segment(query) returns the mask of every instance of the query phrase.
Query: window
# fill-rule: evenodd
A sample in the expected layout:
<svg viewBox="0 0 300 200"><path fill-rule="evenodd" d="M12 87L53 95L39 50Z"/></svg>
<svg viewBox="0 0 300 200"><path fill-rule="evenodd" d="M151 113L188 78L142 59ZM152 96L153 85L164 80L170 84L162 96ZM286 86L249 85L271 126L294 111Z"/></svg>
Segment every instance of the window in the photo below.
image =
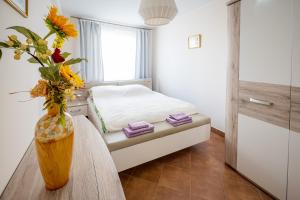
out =
<svg viewBox="0 0 300 200"><path fill-rule="evenodd" d="M129 29L123 29L117 28L113 26L102 26L101 34L102 48L103 63L104 73L104 81L123 80L127 80L134 79L135 75L136 49L136 39L137 35L135 30Z"/></svg>

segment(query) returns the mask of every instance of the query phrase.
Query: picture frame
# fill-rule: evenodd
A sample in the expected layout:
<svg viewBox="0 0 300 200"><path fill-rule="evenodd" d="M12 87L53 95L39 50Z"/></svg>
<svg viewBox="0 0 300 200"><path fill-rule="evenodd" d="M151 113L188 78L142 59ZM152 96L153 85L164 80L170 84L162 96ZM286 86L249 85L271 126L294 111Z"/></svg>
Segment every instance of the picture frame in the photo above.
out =
<svg viewBox="0 0 300 200"><path fill-rule="evenodd" d="M28 1L30 0L5 0L10 6L22 15L22 16L27 18L28 16Z"/></svg>
<svg viewBox="0 0 300 200"><path fill-rule="evenodd" d="M201 48L201 38L202 38L201 34L195 34L197 35L193 35L189 36L188 41L188 48L190 49Z"/></svg>

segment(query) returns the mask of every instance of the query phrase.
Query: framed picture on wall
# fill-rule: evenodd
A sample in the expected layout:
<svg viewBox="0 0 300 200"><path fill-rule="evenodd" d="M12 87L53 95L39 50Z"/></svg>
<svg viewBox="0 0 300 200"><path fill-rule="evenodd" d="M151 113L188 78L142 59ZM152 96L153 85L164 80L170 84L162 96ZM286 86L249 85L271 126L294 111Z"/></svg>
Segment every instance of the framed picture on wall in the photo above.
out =
<svg viewBox="0 0 300 200"><path fill-rule="evenodd" d="M12 7L23 16L26 17L28 17L28 0L4 0Z"/></svg>
<svg viewBox="0 0 300 200"><path fill-rule="evenodd" d="M193 35L189 36L188 41L188 48L191 49L197 48L201 48L201 34L196 34L198 35Z"/></svg>

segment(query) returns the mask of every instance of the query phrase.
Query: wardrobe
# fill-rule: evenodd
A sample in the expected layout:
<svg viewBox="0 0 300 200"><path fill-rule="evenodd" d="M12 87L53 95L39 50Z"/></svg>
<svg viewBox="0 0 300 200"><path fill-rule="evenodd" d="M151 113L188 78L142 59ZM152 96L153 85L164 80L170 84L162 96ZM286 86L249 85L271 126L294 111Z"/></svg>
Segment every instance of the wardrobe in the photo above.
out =
<svg viewBox="0 0 300 200"><path fill-rule="evenodd" d="M277 199L300 200L300 0L233 0L228 2L228 32L229 46L226 113L226 134L225 138L226 148L226 163Z"/></svg>

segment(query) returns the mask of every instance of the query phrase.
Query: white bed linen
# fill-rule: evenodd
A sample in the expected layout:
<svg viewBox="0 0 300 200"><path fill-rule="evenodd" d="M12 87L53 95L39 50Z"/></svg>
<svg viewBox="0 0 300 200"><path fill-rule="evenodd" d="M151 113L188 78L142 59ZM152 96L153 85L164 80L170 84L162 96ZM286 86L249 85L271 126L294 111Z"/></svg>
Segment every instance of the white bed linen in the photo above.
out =
<svg viewBox="0 0 300 200"><path fill-rule="evenodd" d="M124 86L99 86L91 88L91 95L93 98L94 103L100 114L105 124L106 129L110 132L119 131L123 128L127 127L128 123L140 121L145 121L152 123L163 121L171 114L183 112L189 115L197 113L195 106L191 104L174 98L168 97L162 94L152 91L144 86L140 85L128 85Z"/></svg>

